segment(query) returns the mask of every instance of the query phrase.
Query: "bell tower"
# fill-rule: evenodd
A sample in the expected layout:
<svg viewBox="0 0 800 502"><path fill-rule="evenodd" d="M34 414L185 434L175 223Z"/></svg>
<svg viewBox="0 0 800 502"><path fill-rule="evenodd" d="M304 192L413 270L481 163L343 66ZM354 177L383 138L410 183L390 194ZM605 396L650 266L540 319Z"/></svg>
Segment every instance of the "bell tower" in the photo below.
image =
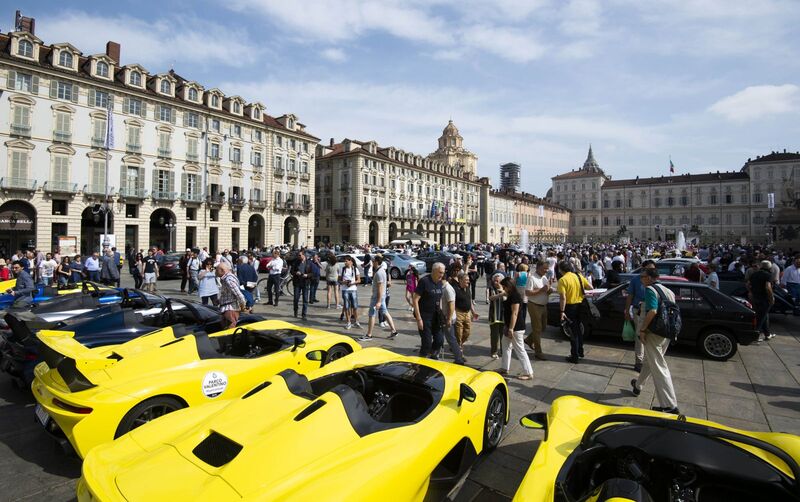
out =
<svg viewBox="0 0 800 502"><path fill-rule="evenodd" d="M454 123L451 119L444 129L438 140L438 149L433 153L428 156L429 159L444 163L451 167L460 166L463 174L476 175L477 169L477 156L463 147L463 139Z"/></svg>

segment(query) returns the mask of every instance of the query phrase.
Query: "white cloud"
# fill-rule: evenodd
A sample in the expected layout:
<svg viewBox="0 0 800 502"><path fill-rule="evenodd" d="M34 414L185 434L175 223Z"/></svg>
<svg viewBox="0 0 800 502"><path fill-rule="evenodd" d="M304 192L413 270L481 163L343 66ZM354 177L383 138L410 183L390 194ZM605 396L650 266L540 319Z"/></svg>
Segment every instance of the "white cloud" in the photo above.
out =
<svg viewBox="0 0 800 502"><path fill-rule="evenodd" d="M796 112L800 107L800 87L792 84L768 85L750 86L739 92L721 99L712 105L709 110L724 117L729 120L738 123L760 119L766 117Z"/></svg>
<svg viewBox="0 0 800 502"><path fill-rule="evenodd" d="M262 52L256 44L250 42L244 33L240 32L233 38L224 26L190 17L172 17L152 22L126 16L101 16L79 11L66 11L54 17L40 17L37 27L40 35L47 43L70 42L86 54L100 53L105 51L105 41L112 40L120 43L123 64L134 62L149 66L185 65L189 64L212 65L220 64L235 67L243 67L256 61ZM158 67L150 71L161 71Z"/></svg>
<svg viewBox="0 0 800 502"><path fill-rule="evenodd" d="M545 52L544 46L539 43L531 33L513 28L484 25L476 25L466 29L463 34L463 43L475 48L482 50L513 62L524 63L540 58Z"/></svg>
<svg viewBox="0 0 800 502"><path fill-rule="evenodd" d="M347 57L344 51L338 48L327 48L320 53L323 58L333 62L341 62L346 61Z"/></svg>
<svg viewBox="0 0 800 502"><path fill-rule="evenodd" d="M561 13L562 20L560 26L561 31L568 35L579 36L593 36L599 34L601 26L601 6L597 0L570 0L565 6Z"/></svg>

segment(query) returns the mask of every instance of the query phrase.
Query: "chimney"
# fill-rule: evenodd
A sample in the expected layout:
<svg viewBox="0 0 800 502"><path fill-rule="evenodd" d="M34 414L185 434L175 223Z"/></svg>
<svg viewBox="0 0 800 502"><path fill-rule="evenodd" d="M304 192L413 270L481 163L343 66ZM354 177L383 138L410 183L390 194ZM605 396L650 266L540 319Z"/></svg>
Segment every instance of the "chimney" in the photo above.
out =
<svg viewBox="0 0 800 502"><path fill-rule="evenodd" d="M35 35L35 19L33 18L22 16L20 10L17 10L15 17L15 31L19 31L26 32L30 33L31 35Z"/></svg>
<svg viewBox="0 0 800 502"><path fill-rule="evenodd" d="M106 45L106 55L113 60L119 65L120 63L120 56L121 48L119 43L111 41L108 41Z"/></svg>
<svg viewBox="0 0 800 502"><path fill-rule="evenodd" d="M334 138L332 136L330 139L329 146L332 147L334 146L335 142Z"/></svg>

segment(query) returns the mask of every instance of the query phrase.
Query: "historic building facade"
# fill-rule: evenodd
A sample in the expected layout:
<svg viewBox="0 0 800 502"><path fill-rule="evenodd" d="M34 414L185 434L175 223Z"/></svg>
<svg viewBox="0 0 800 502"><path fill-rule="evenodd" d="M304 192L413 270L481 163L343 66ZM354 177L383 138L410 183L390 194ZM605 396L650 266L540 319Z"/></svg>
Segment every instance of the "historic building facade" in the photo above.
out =
<svg viewBox="0 0 800 502"><path fill-rule="evenodd" d="M482 237L483 242L504 243L520 243L523 230L528 231L528 243L557 243L564 242L568 236L570 216L570 210L565 207L527 193L510 190L490 190L488 194L487 214L486 223L481 226Z"/></svg>
<svg viewBox="0 0 800 502"><path fill-rule="evenodd" d="M358 141L346 139L341 142L318 147L316 171L316 236L319 241L385 244L407 232L415 232L439 243L476 242L479 236L481 187L489 180L476 178L477 156L463 148L463 139L451 120L438 140L439 148L427 157L392 147L380 147L375 141Z"/></svg>
<svg viewBox="0 0 800 502"><path fill-rule="evenodd" d="M0 35L0 116L9 118L0 128L0 252L30 247L49 249L67 235L76 239L80 251L86 252L99 247L104 226L107 185L109 233L115 246L142 249L152 245L167 249L204 246L214 249L251 247L274 243L292 242L302 245L313 241L314 155L318 141L294 115L269 116L264 105L202 86L173 72L152 73L138 64L120 65L120 45L109 41L105 54L86 55L68 43L45 45L30 29ZM113 120L114 145L106 148L106 123Z"/></svg>
<svg viewBox="0 0 800 502"><path fill-rule="evenodd" d="M687 236L696 236L703 240L736 240L765 241L770 212L767 205L769 192L775 194L776 206L780 206L793 193L796 201L800 185L800 153L776 153L749 160L740 171L614 180L600 168L590 147L588 156L582 168L553 177L547 198L572 210L569 233L572 240L603 240L622 237L638 239L674 239L680 230Z"/></svg>

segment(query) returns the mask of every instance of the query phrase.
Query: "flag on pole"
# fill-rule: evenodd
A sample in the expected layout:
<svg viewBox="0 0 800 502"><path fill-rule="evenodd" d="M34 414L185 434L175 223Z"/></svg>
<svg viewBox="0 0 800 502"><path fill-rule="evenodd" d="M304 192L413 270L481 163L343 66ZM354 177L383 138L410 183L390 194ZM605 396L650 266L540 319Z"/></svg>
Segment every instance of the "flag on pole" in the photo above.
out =
<svg viewBox="0 0 800 502"><path fill-rule="evenodd" d="M105 148L110 149L114 147L114 137L113 114L113 102L110 97L107 105L106 128Z"/></svg>
<svg viewBox="0 0 800 502"><path fill-rule="evenodd" d="M671 157L669 161L670 167L670 173L673 174L674 174L675 170L673 162L672 163Z"/></svg>
<svg viewBox="0 0 800 502"><path fill-rule="evenodd" d="M432 203L430 211L430 216L431 218L435 217L436 211L436 203L435 199Z"/></svg>

